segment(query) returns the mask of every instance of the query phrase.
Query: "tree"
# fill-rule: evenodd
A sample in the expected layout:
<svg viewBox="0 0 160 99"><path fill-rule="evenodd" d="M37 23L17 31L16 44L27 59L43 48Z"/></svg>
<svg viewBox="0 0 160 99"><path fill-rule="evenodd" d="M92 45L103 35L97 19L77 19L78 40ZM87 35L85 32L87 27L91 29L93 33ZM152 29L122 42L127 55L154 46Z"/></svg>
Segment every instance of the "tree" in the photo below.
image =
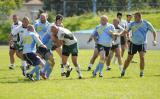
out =
<svg viewBox="0 0 160 99"><path fill-rule="evenodd" d="M23 0L0 0L0 20L4 22L5 20L11 13L14 9L19 8L21 7Z"/></svg>

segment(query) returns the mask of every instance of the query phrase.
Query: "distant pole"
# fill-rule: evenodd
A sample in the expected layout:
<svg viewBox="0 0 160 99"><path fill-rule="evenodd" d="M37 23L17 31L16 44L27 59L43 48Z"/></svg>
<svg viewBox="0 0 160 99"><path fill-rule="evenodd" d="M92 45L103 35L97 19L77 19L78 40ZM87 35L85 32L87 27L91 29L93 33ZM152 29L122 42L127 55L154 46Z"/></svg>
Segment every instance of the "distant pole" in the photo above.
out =
<svg viewBox="0 0 160 99"><path fill-rule="evenodd" d="M64 0L63 5L63 16L66 17L66 1Z"/></svg>
<svg viewBox="0 0 160 99"><path fill-rule="evenodd" d="M128 11L130 11L131 7L131 0L128 0Z"/></svg>
<svg viewBox="0 0 160 99"><path fill-rule="evenodd" d="M96 9L97 11L96 2L98 0L92 0L93 9L93 13L95 17L96 15Z"/></svg>

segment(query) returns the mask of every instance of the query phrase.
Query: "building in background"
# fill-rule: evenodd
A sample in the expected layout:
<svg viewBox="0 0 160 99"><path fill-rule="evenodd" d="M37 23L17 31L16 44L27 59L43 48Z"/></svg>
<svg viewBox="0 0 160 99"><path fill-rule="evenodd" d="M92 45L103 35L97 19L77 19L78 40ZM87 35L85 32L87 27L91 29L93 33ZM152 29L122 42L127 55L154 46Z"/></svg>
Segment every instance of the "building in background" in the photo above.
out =
<svg viewBox="0 0 160 99"><path fill-rule="evenodd" d="M15 11L14 14L16 14L20 16L21 17L27 16L31 19L32 19L33 22L35 18L36 20L37 16L37 15L39 11L39 9L43 9L43 1L41 0L25 0L21 8L20 9Z"/></svg>

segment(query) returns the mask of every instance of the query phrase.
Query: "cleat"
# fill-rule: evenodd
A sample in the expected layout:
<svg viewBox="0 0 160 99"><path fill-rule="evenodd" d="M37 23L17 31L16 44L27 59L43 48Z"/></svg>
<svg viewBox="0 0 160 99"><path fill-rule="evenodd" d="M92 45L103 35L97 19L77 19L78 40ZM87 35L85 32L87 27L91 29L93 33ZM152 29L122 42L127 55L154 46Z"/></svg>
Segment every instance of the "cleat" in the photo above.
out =
<svg viewBox="0 0 160 99"><path fill-rule="evenodd" d="M91 69L91 67L88 67L87 71L90 71Z"/></svg>
<svg viewBox="0 0 160 99"><path fill-rule="evenodd" d="M45 79L47 79L47 77L45 73L42 72L40 73L42 78Z"/></svg>
<svg viewBox="0 0 160 99"><path fill-rule="evenodd" d="M67 70L66 77L69 77L72 70L72 68L69 70Z"/></svg>
<svg viewBox="0 0 160 99"><path fill-rule="evenodd" d="M144 73L142 72L140 72L140 77L144 77Z"/></svg>
<svg viewBox="0 0 160 99"><path fill-rule="evenodd" d="M79 79L82 79L82 76L79 76Z"/></svg>
<svg viewBox="0 0 160 99"><path fill-rule="evenodd" d="M101 73L99 73L99 77L103 77L103 74Z"/></svg>
<svg viewBox="0 0 160 99"><path fill-rule="evenodd" d="M92 75L94 77L96 77L96 75L93 70Z"/></svg>
<svg viewBox="0 0 160 99"><path fill-rule="evenodd" d="M65 71L64 73L61 73L61 76L66 76L66 75Z"/></svg>
<svg viewBox="0 0 160 99"><path fill-rule="evenodd" d="M14 65L10 65L9 68L9 69L13 70L14 69Z"/></svg>
<svg viewBox="0 0 160 99"><path fill-rule="evenodd" d="M34 81L33 75L28 73L26 74L27 78L28 78L32 81Z"/></svg>
<svg viewBox="0 0 160 99"><path fill-rule="evenodd" d="M122 77L126 74L125 73L123 70L121 73L121 77Z"/></svg>
<svg viewBox="0 0 160 99"><path fill-rule="evenodd" d="M106 71L110 71L112 69L109 67L107 67Z"/></svg>

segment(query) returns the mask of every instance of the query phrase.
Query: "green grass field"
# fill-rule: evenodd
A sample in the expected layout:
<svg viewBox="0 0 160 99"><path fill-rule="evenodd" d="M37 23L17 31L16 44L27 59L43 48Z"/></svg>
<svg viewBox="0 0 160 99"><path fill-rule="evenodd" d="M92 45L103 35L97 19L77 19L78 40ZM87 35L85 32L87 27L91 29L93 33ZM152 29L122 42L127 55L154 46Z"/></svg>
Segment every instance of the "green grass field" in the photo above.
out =
<svg viewBox="0 0 160 99"><path fill-rule="evenodd" d="M16 70L10 70L8 69L9 61L8 51L8 47L4 46L0 46L0 99L87 99L142 99L159 99L160 97L160 93L159 95L160 89L160 55L160 51L151 51L149 50L146 55L146 60L145 77L140 79L139 74L139 61L138 56L137 54L134 58L138 63L132 63L128 69L124 78L120 78L120 72L117 66L113 64L112 65L112 71L107 71L106 72L104 68L104 77L99 79L98 75L96 78L92 78L91 75L92 70L91 72L86 71L89 60L93 52L92 50L80 50L79 57L79 62L81 66L84 78L80 80L78 79L77 78L77 74L74 69L69 78L62 78L60 75L60 60L56 53L55 52L56 62L56 66L53 71L50 80L43 80L36 82L29 81L29 80L25 78L21 75L20 64L20 60L16 58L16 63L18 66L14 69ZM99 60L97 60L94 66L94 68L98 61Z"/></svg>

